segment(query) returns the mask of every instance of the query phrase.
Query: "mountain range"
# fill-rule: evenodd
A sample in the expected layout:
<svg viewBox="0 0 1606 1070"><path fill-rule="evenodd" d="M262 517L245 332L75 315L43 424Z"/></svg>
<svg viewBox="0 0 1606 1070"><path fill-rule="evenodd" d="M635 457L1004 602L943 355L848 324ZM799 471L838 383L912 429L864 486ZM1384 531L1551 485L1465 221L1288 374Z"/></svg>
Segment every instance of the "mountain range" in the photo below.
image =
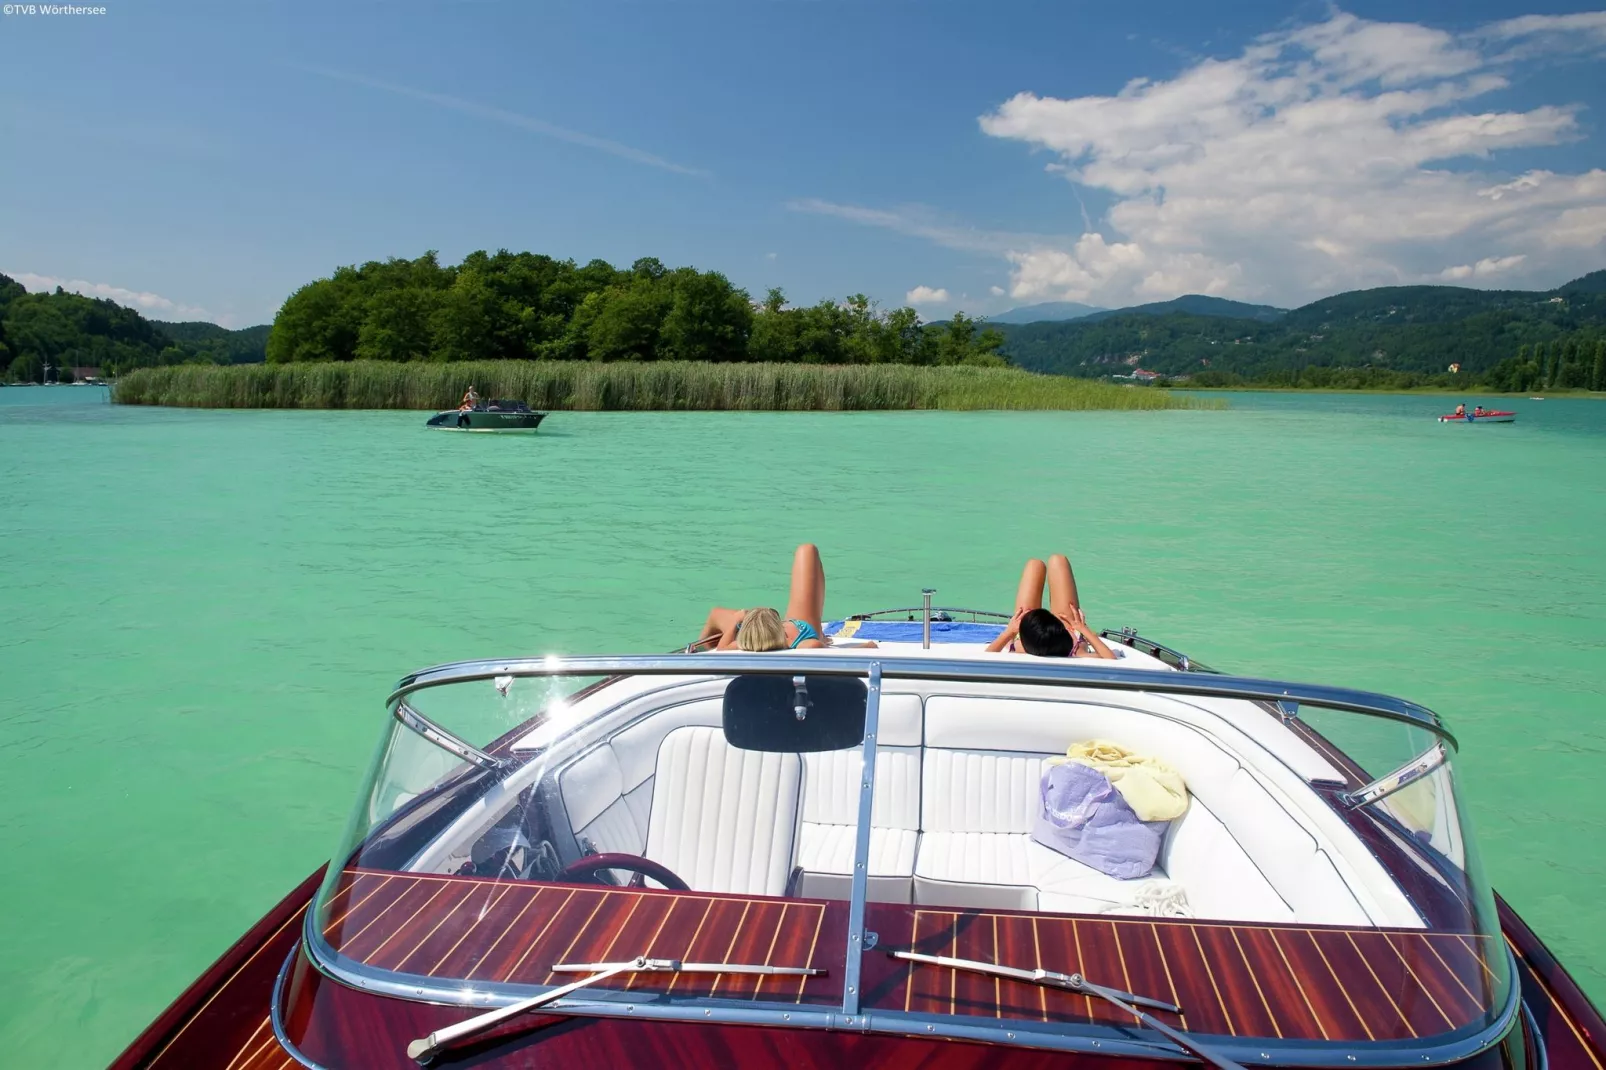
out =
<svg viewBox="0 0 1606 1070"><path fill-rule="evenodd" d="M1602 269L1549 291L1483 290L1446 286L1388 287L1342 293L1287 311L1196 295L1157 304L1086 315L1074 320L1017 324L989 320L1007 338L1002 350L1015 364L1036 371L1092 377L1127 372L1136 366L1170 376L1192 374L1208 369L1252 377L1272 371L1310 366L1382 368L1400 372L1443 373L1453 363L1469 373L1480 373L1530 347L1582 333L1590 337L1606 333L1606 271Z"/></svg>
<svg viewBox="0 0 1606 1070"><path fill-rule="evenodd" d="M1212 316L1258 320L1270 322L1282 317L1288 311L1271 306L1251 304L1207 295L1189 294L1171 300L1126 307L1112 310L1073 302L1050 302L1017 307L1000 314L987 317L989 324L1020 324L1085 320L1095 321L1113 316L1128 314L1162 315L1174 312Z"/></svg>

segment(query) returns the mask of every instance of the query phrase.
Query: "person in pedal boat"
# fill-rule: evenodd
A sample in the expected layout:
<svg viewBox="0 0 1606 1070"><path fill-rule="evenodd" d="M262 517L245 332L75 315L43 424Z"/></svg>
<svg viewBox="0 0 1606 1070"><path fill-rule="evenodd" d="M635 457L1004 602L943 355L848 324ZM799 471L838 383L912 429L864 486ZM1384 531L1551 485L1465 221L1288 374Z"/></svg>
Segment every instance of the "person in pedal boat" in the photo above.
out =
<svg viewBox="0 0 1606 1070"><path fill-rule="evenodd" d="M1481 416L1486 415L1484 408L1480 405L1475 407L1473 414L1475 416Z"/></svg>
<svg viewBox="0 0 1606 1070"><path fill-rule="evenodd" d="M1056 553L1046 563L1032 558L1024 566L1015 601L1015 612L1005 629L986 649L991 652L1018 652L1051 657L1094 657L1113 660L1116 656L1085 620L1080 608L1077 588L1068 558ZM1043 609L1043 590L1045 579L1049 590L1049 609Z"/></svg>
<svg viewBox="0 0 1606 1070"><path fill-rule="evenodd" d="M718 650L738 649L750 652L824 647L830 644L824 635L823 618L825 578L818 548L813 544L802 544L795 550L787 608L784 617L773 608L759 607L748 609L712 608L695 647L711 647Z"/></svg>
<svg viewBox="0 0 1606 1070"><path fill-rule="evenodd" d="M1466 410L1464 403L1460 403L1456 407L1454 415L1459 416L1457 417L1465 416Z"/></svg>

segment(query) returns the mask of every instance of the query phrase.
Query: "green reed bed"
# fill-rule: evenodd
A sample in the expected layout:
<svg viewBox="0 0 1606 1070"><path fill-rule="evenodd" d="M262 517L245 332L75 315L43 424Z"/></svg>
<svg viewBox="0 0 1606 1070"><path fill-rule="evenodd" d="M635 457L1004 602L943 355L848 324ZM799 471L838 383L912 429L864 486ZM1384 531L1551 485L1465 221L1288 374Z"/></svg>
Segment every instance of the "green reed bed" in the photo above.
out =
<svg viewBox="0 0 1606 1070"><path fill-rule="evenodd" d="M118 403L215 408L385 409L436 410L454 407L471 384L483 398L517 398L538 409L595 411L698 410L793 411L935 409L1121 410L1223 407L1223 403L1173 396L1169 393L1009 369L956 366L761 364L757 363L504 361L498 362L405 363L353 362L219 366L185 365L140 369L120 378L114 396Z"/></svg>

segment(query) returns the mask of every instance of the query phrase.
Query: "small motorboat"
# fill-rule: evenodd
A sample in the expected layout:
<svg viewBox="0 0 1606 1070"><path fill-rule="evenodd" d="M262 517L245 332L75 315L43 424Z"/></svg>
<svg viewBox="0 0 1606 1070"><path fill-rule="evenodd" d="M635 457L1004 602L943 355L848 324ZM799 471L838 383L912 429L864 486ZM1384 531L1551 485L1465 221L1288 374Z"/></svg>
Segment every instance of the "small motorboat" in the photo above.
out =
<svg viewBox="0 0 1606 1070"><path fill-rule="evenodd" d="M426 426L438 429L483 432L534 432L548 414L531 410L523 401L495 399L478 403L473 407L442 411L428 420Z"/></svg>
<svg viewBox="0 0 1606 1070"><path fill-rule="evenodd" d="M1517 414L1513 411L1485 411L1483 412L1468 412L1460 414L1453 413L1439 416L1438 420L1442 423L1513 423Z"/></svg>
<svg viewBox="0 0 1606 1070"><path fill-rule="evenodd" d="M1591 1070L1606 1059L1606 1023L1562 966L1486 881L1462 806L1467 794L1456 739L1436 714L1409 701L1355 690L1222 675L1130 631L1106 632L1116 662L985 653L1003 615L923 606L825 623L830 648L785 652L518 658L444 665L405 676L387 700L381 745L329 864L307 878L194 983L114 1064L115 1070L233 1070L599 1067L794 1066L1152 1070L1173 1065ZM1068 751L1096 740L1163 763L1185 782L1184 808L1152 835L1148 871L1120 877L1045 843L1049 781Z"/></svg>

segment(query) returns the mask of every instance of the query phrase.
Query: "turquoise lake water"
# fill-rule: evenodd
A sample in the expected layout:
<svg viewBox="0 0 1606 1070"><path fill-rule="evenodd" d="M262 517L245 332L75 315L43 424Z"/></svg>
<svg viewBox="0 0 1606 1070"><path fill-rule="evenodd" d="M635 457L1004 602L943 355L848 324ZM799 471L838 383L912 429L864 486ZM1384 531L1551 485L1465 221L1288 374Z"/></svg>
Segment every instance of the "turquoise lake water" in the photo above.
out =
<svg viewBox="0 0 1606 1070"><path fill-rule="evenodd" d="M536 437L429 434L420 414L160 410L107 406L98 388L0 389L0 1007L0 1046L8 1066L101 1067L245 928L328 855L382 724L388 687L406 671L451 659L540 653L662 650L692 637L710 604L784 603L790 551L801 540L822 546L831 614L917 603L921 586L936 586L940 603L1007 609L1023 558L1068 552L1093 624L1134 627L1223 670L1388 691L1438 709L1462 740L1460 764L1492 878L1598 1001L1606 998L1606 827L1600 786L1606 749L1606 402L1520 401L1514 426L1440 426L1443 397L1233 393L1230 411L1137 413L553 414Z"/></svg>

